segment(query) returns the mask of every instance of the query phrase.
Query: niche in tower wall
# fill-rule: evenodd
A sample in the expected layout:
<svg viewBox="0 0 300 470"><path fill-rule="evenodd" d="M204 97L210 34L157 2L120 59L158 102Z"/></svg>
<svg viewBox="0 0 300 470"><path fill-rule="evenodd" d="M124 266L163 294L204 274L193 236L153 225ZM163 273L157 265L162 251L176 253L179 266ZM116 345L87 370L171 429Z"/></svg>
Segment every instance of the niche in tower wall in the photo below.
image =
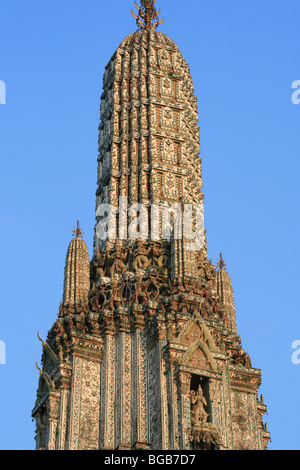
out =
<svg viewBox="0 0 300 470"><path fill-rule="evenodd" d="M191 382L191 398L192 416L192 420L193 424L198 421L211 422L211 404L209 396L209 378L203 376L197 375L192 375ZM196 411L196 416L194 415Z"/></svg>
<svg viewBox="0 0 300 470"><path fill-rule="evenodd" d="M209 391L209 378L198 375L192 375L191 380L191 422L190 441L194 450L220 450L220 435L218 429L212 424L212 409Z"/></svg>

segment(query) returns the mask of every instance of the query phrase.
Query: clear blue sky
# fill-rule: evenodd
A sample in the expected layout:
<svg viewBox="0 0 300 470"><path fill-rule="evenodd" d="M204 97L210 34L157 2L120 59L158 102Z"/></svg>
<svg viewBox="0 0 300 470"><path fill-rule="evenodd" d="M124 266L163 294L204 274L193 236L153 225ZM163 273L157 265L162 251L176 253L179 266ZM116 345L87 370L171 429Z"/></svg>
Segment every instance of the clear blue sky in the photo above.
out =
<svg viewBox="0 0 300 470"><path fill-rule="evenodd" d="M262 369L262 388L269 413L266 417L272 437L271 449L300 449L300 367L292 364L292 342L300 338L299 240L300 106L292 104L292 83L300 78L299 46L300 42L300 0L225 0L204 1L156 0L166 21L160 29L176 41L190 66L198 99L201 148L203 162L206 223L209 257L216 261L221 250L232 278L235 294L238 328L244 348L250 354L253 366ZM38 378L35 362L40 363L41 345L37 337L37 330L44 339L55 320L62 294L64 262L73 227L79 218L91 254L94 223L99 113L104 68L120 42L137 27L130 13L134 0L62 0L1 0L0 59L0 79L6 82L6 105L0 105L1 207L0 215L1 303L0 339L6 343L7 365L0 365L0 449L34 449L34 425L31 421L31 411L34 405Z"/></svg>

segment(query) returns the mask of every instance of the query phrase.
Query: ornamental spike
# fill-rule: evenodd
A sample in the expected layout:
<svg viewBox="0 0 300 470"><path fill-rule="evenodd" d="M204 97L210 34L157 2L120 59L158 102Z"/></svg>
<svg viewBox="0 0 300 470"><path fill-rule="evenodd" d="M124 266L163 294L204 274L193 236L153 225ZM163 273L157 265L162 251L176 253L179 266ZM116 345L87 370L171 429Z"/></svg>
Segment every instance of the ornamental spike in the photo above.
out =
<svg viewBox="0 0 300 470"><path fill-rule="evenodd" d="M139 12L137 16L131 9L131 14L136 20L137 25L142 29L150 30L154 30L160 25L164 23L164 18L160 21L158 16L162 10L160 9L157 11L154 5L157 0L141 0L141 4L140 8L135 0L135 6Z"/></svg>

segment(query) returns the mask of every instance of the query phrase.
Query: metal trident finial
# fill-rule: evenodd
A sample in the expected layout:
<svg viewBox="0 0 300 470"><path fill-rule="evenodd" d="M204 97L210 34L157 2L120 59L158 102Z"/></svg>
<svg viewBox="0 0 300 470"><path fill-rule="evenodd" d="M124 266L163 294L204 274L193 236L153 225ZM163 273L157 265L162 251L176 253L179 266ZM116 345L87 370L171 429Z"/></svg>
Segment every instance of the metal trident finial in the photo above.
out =
<svg viewBox="0 0 300 470"><path fill-rule="evenodd" d="M82 238L83 234L84 234L81 229L79 225L79 221L77 221L77 228L74 227L72 232L75 237L78 238Z"/></svg>
<svg viewBox="0 0 300 470"><path fill-rule="evenodd" d="M226 265L224 260L222 256L222 253L220 253L220 260L218 260L218 263L217 261L216 265L220 270L226 270L227 265Z"/></svg>
<svg viewBox="0 0 300 470"><path fill-rule="evenodd" d="M150 30L154 30L160 25L164 23L164 17L160 22L158 16L162 10L157 11L154 5L157 0L141 0L141 7L138 6L135 0L135 6L138 10L138 16L131 10L132 15L136 20L137 25L142 29Z"/></svg>

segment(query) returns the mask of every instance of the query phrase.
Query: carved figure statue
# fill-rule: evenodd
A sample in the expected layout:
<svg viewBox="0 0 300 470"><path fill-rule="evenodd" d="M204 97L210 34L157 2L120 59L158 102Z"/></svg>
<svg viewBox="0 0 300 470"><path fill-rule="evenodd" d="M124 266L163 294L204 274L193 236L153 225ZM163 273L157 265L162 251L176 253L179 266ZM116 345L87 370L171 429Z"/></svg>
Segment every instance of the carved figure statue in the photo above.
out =
<svg viewBox="0 0 300 470"><path fill-rule="evenodd" d="M151 263L153 266L157 265L159 257L161 256L161 245L158 243L152 242L151 245Z"/></svg>
<svg viewBox="0 0 300 470"><path fill-rule="evenodd" d="M116 244L115 249L114 257L114 261L112 266L110 269L110 277L114 277L115 273L117 275L121 275L125 272L127 268L124 262L124 258L125 258L124 254L122 252L120 245Z"/></svg>
<svg viewBox="0 0 300 470"><path fill-rule="evenodd" d="M196 393L193 389L191 392L192 418L193 416L194 422L195 424L200 423L206 422L208 418L208 415L205 410L205 406L207 406L207 402L203 394L203 391L200 384Z"/></svg>
<svg viewBox="0 0 300 470"><path fill-rule="evenodd" d="M161 254L157 260L157 265L162 268L169 268L169 264L170 260L169 252L167 248L163 247L161 251Z"/></svg>
<svg viewBox="0 0 300 470"><path fill-rule="evenodd" d="M149 267L150 263L150 261L147 256L148 252L148 250L143 246L142 242L138 241L137 243L137 247L135 251L135 258L133 264L133 268L135 272L139 271L140 270L145 270Z"/></svg>
<svg viewBox="0 0 300 470"><path fill-rule="evenodd" d="M105 264L107 252L103 253L99 250L99 248L98 246L96 253L95 258L93 263L95 280L97 282L103 275L104 277L106 273L105 268Z"/></svg>

